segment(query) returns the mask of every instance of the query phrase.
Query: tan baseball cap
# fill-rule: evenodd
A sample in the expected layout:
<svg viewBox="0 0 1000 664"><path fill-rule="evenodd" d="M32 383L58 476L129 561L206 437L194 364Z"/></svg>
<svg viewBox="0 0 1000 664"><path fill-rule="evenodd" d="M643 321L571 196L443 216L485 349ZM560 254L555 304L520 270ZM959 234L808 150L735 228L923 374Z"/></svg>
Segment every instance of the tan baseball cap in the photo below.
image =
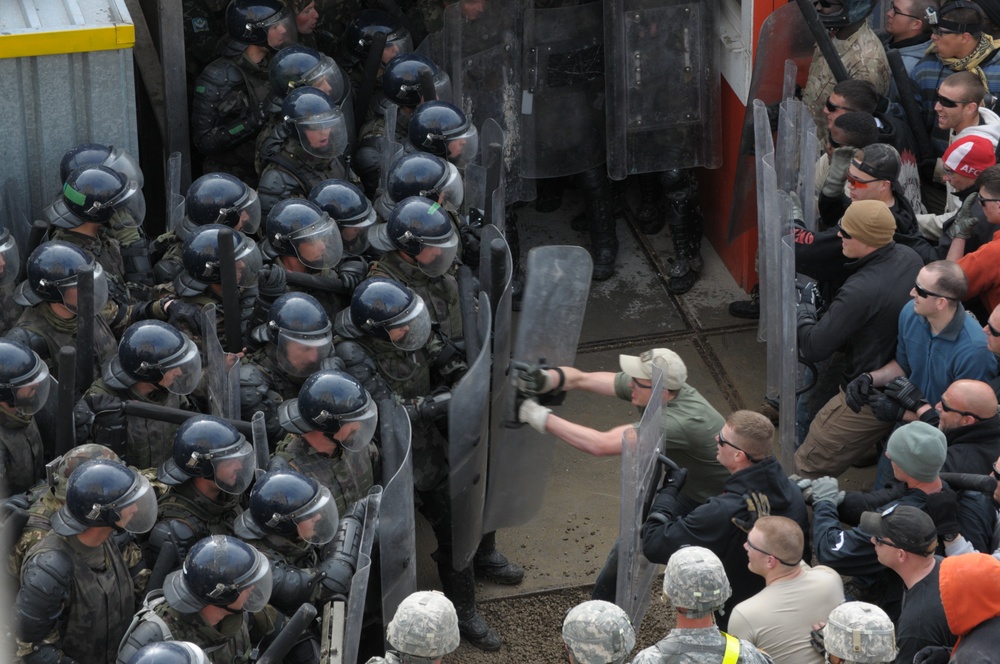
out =
<svg viewBox="0 0 1000 664"><path fill-rule="evenodd" d="M621 370L631 377L643 380L652 380L652 368L654 361L660 362L664 371L664 382L667 389L674 390L679 390L686 381L688 373L685 364L678 354L669 349L658 348L643 352L640 356L619 355L619 359Z"/></svg>

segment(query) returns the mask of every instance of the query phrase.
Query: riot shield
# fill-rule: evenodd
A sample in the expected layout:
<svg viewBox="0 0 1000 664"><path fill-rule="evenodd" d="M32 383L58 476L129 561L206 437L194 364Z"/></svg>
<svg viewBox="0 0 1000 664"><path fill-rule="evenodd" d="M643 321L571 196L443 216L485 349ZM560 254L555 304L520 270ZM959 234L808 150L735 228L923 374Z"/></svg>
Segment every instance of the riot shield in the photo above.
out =
<svg viewBox="0 0 1000 664"><path fill-rule="evenodd" d="M252 439L252 443L255 454L256 470L255 477L258 478L268 470L270 463L270 450L267 437L265 418L263 411L256 411L253 415L251 421Z"/></svg>
<svg viewBox="0 0 1000 664"><path fill-rule="evenodd" d="M795 429L796 409L790 406L796 402L799 369L797 346L796 278L794 236L790 223L786 222L782 228L790 231L782 237L780 252L781 289L782 306L781 315L782 352L781 359L781 372L779 378L779 388L782 399L789 407L779 408L779 439L781 450L781 463L786 473L794 473L794 458L796 447L796 434Z"/></svg>
<svg viewBox="0 0 1000 664"><path fill-rule="evenodd" d="M548 9L525 9L522 73L523 72L521 113L522 131L522 172L525 177L544 178L576 174L605 163L605 125L604 28L601 2Z"/></svg>
<svg viewBox="0 0 1000 664"><path fill-rule="evenodd" d="M780 103L779 121L775 153L775 163L778 189L790 193L794 192L802 205L802 220L808 229L816 231L816 207L814 201L816 161L819 157L819 143L813 118L807 107L800 100L788 99Z"/></svg>
<svg viewBox="0 0 1000 664"><path fill-rule="evenodd" d="M180 191L180 186L182 175L182 154L176 151L169 156L167 170L167 183L168 187L167 196L167 214L168 230L176 232L180 228L185 212L185 200Z"/></svg>
<svg viewBox="0 0 1000 664"><path fill-rule="evenodd" d="M240 414L239 410L232 412L232 387L230 381L231 358L236 356L225 352L218 337L216 322L217 309L215 303L208 303L202 309L202 351L204 355L203 372L209 403L209 413L214 416L239 420ZM238 366L236 392L238 398Z"/></svg>
<svg viewBox="0 0 1000 664"><path fill-rule="evenodd" d="M387 191L387 180L390 168L394 162L403 152L403 146L398 141L396 134L397 129L398 107L394 104L388 104L385 110L384 121L384 134L380 142L380 147L382 160L380 173L379 194Z"/></svg>
<svg viewBox="0 0 1000 664"><path fill-rule="evenodd" d="M417 589L416 580L414 508L410 421L404 408L390 400L379 403L383 457L382 462L383 488L378 526L381 575L383 625L388 625L401 601Z"/></svg>
<svg viewBox="0 0 1000 664"><path fill-rule="evenodd" d="M512 360L529 364L570 365L574 362L591 281L592 263L589 253L579 246L543 246L534 248L528 254L527 281ZM507 426L491 429L495 437L491 441L484 532L521 525L530 520L538 511L548 479L553 445L553 439L516 423L516 387L511 376L503 385L499 412L491 415L505 417Z"/></svg>
<svg viewBox="0 0 1000 664"><path fill-rule="evenodd" d="M367 592L371 569L371 554L381 511L380 505L383 494L383 487L375 486L368 492L361 540L356 568L351 584L346 611L344 645L344 662L357 662Z"/></svg>
<svg viewBox="0 0 1000 664"><path fill-rule="evenodd" d="M608 176L620 181L630 174L699 166L716 169L721 163L720 75L716 59L716 3L709 0L605 0L604 5L604 27L608 106L606 115Z"/></svg>
<svg viewBox="0 0 1000 664"><path fill-rule="evenodd" d="M486 222L494 225L503 232L505 228L505 211L506 183L503 174L503 157L506 139L504 132L496 122L491 119L484 122L480 133L481 143L482 163L486 170L486 193L485 200L487 204L485 218Z"/></svg>
<svg viewBox="0 0 1000 664"><path fill-rule="evenodd" d="M774 159L774 145L765 104L760 100L753 100L755 141L754 152L755 161L756 203L756 216L759 247L758 252L757 269L761 293L765 293L765 284L767 283L769 262L760 258L764 240L766 222L769 211L765 201L764 159ZM758 341L766 341L769 312L770 298L762 296L760 300L760 315L758 319Z"/></svg>
<svg viewBox="0 0 1000 664"><path fill-rule="evenodd" d="M657 490L658 470L658 454L662 452L664 439L661 415L663 406L662 399L653 398L647 405L637 428L628 427L623 434L621 464L621 490L617 585L615 603L628 614L634 627L638 628L648 607L652 580L657 571L657 566L651 563L642 555L641 531L647 499ZM662 368L654 365L651 395L662 395L664 379Z"/></svg>
<svg viewBox="0 0 1000 664"><path fill-rule="evenodd" d="M481 538L487 474L489 431L489 405L491 374L491 350L489 342L492 324L492 316L487 296L482 292L479 299L478 322L479 353L477 357L470 358L469 369L459 382L453 387L448 416L449 474L452 521L453 563L456 570L462 570L470 565Z"/></svg>

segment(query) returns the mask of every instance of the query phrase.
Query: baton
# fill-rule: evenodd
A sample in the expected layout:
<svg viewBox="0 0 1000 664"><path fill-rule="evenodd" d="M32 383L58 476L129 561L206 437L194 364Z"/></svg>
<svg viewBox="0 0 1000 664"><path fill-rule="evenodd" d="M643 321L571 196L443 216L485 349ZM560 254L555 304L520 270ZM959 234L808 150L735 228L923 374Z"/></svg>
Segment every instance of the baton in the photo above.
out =
<svg viewBox="0 0 1000 664"><path fill-rule="evenodd" d="M817 12L810 0L796 0L808 27L813 35L822 54L835 78L838 83L851 78L833 44L827 29L822 25Z"/></svg>
<svg viewBox="0 0 1000 664"><path fill-rule="evenodd" d="M279 664L297 642L300 637L317 615L317 610L312 604L304 603L299 608L267 649L256 662L260 664Z"/></svg>
<svg viewBox="0 0 1000 664"><path fill-rule="evenodd" d="M243 347L241 323L241 312L235 262L235 253L236 239L232 231L227 231L219 234L219 254L222 290L222 305L224 321L225 341L225 351L232 353L240 353Z"/></svg>
<svg viewBox="0 0 1000 664"><path fill-rule="evenodd" d="M345 287L342 281L339 277L322 277L318 275L286 271L286 280L287 284L303 288L340 294L350 294L351 291Z"/></svg>
<svg viewBox="0 0 1000 664"><path fill-rule="evenodd" d="M58 457L66 453L75 446L75 433L74 408L76 401L75 387L76 379L76 350L69 346L64 346L60 349L58 358L59 378L57 386L57 400L56 439L54 455ZM85 355L90 358L89 352Z"/></svg>
<svg viewBox="0 0 1000 664"><path fill-rule="evenodd" d="M940 473L940 479L947 483L950 487L956 490L969 490L978 492L992 496L996 490L998 482L995 478L989 475L984 475L965 473Z"/></svg>
<svg viewBox="0 0 1000 664"><path fill-rule="evenodd" d="M177 424L182 424L193 417L201 415L201 413L133 400L124 400L122 404L124 413L131 416ZM249 438L253 436L251 422L222 418L240 433Z"/></svg>
<svg viewBox="0 0 1000 664"><path fill-rule="evenodd" d="M927 133L922 114L914 99L911 81L903 63L900 53L895 49L890 49L886 52L892 76L895 81L899 95L899 101L905 113L907 123L910 127L917 145L920 162L933 155L930 140Z"/></svg>
<svg viewBox="0 0 1000 664"><path fill-rule="evenodd" d="M163 543L147 583L146 588L147 593L152 590L161 590L166 576L173 568L177 560L177 550L175 544L168 540Z"/></svg>
<svg viewBox="0 0 1000 664"><path fill-rule="evenodd" d="M466 351L466 356L470 363L479 357L480 349L475 303L475 284L471 269L463 264L458 270L457 276L461 313Z"/></svg>
<svg viewBox="0 0 1000 664"><path fill-rule="evenodd" d="M374 92L378 69L382 65L381 61L388 35L383 32L377 32L374 36L364 66L364 78L355 105L355 117L362 121L366 117L369 103ZM393 136L387 136L387 140L393 140Z"/></svg>

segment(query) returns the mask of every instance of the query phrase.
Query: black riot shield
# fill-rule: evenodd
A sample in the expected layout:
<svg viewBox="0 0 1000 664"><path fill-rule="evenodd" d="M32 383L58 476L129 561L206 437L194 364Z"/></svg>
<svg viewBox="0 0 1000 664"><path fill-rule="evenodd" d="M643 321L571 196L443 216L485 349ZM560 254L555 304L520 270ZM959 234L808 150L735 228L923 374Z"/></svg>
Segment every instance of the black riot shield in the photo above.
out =
<svg viewBox="0 0 1000 664"><path fill-rule="evenodd" d="M376 486L371 488L367 497L362 534L356 569L352 579L346 612L344 638L344 662L357 662L366 599L372 564L371 556L380 517L383 487Z"/></svg>
<svg viewBox="0 0 1000 664"><path fill-rule="evenodd" d="M522 127L522 172L525 177L544 178L575 174L600 165L605 161L605 125L604 29L602 3L592 2L587 4L549 9L526 9L524 23L521 117Z"/></svg>
<svg viewBox="0 0 1000 664"><path fill-rule="evenodd" d="M778 8L768 16L761 28L759 38L753 43L757 44L736 170L737 173L730 213L729 236L730 241L756 227L756 181L754 157L753 100L759 99L767 106L781 101L784 81L785 60L795 60L800 72L807 72L815 43L797 5L793 3Z"/></svg>
<svg viewBox="0 0 1000 664"><path fill-rule="evenodd" d="M479 354L471 359L468 371L453 388L449 409L448 425L451 509L452 517L453 564L456 570L466 569L471 562L481 539L487 475L489 431L489 402L491 378L491 350L489 342L491 330L492 317L487 296L482 292L479 299L478 324Z"/></svg>
<svg viewBox="0 0 1000 664"><path fill-rule="evenodd" d="M404 407L390 400L379 403L379 415L381 427L383 488L378 526L381 572L383 625L388 625L401 601L417 589L416 579L414 505L410 422Z"/></svg>
<svg viewBox="0 0 1000 664"><path fill-rule="evenodd" d="M721 164L720 77L715 57L716 37L715 3L710 0L604 0L605 55L607 78L607 161L609 178L620 180L631 174L699 166L715 168Z"/></svg>
<svg viewBox="0 0 1000 664"><path fill-rule="evenodd" d="M591 281L592 263L589 253L579 246L541 246L529 251L526 286L512 360L529 364L570 365L574 362ZM485 532L524 524L534 516L540 507L549 474L553 444L552 439L516 422L516 389L512 377L504 382L500 396L499 410L490 417L506 417L506 425L492 430L486 504L483 528Z"/></svg>

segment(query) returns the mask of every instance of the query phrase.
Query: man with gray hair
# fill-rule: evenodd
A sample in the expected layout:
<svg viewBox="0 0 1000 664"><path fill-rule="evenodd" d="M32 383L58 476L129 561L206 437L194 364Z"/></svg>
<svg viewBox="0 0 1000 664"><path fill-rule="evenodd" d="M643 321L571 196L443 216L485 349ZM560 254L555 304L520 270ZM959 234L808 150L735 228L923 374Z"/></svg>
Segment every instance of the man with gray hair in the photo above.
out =
<svg viewBox="0 0 1000 664"><path fill-rule="evenodd" d="M628 615L619 607L614 604L600 600L590 600L577 605L567 613L562 626L562 635L569 664L624 664L635 645L636 638L634 630Z"/></svg>
<svg viewBox="0 0 1000 664"><path fill-rule="evenodd" d="M688 546L680 549L670 557L664 574L663 597L674 606L677 616L676 627L655 645L641 651L631 664L773 664L773 660L749 642L721 631L715 624L714 612L722 608L732 592L722 561L711 551L700 546Z"/></svg>

